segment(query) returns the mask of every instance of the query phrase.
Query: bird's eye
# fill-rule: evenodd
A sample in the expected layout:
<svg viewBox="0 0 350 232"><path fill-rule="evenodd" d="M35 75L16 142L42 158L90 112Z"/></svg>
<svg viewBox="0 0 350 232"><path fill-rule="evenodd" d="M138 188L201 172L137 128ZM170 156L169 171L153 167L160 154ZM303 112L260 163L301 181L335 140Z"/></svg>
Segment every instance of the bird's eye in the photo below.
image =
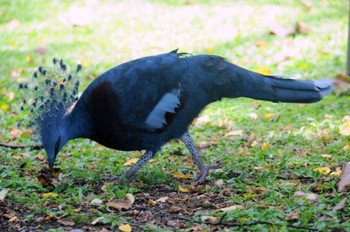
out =
<svg viewBox="0 0 350 232"><path fill-rule="evenodd" d="M55 154L56 156L59 150L60 144L60 137L59 137L55 145Z"/></svg>

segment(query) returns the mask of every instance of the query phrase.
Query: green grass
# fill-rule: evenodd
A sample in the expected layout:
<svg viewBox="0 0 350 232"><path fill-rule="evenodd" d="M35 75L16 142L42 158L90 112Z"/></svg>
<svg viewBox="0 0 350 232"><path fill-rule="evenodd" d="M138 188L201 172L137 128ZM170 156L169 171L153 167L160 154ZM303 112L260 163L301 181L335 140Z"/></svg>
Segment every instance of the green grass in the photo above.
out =
<svg viewBox="0 0 350 232"><path fill-rule="evenodd" d="M309 10L296 0L203 1L114 1L102 0L97 3L82 1L12 1L0 0L0 142L31 144L29 133L14 134L17 123L28 116L19 110L22 99L25 95L17 90L18 83L29 78L36 67L48 65L53 57L63 58L69 64L73 65L79 62L83 64L81 91L97 76L109 68L134 58L167 52L179 47L181 51L197 54L206 53L220 55L237 64L256 71L267 70L271 73L293 74L300 73L304 79L332 78L345 70L348 5L346 0L327 1L310 0L313 7ZM310 105L276 104L246 99L223 100L207 107L201 115L209 117L209 121L195 124L189 129L197 143L218 141L213 145L201 151L207 163L220 159L224 165L222 171L211 172L208 183L202 187L202 194L214 195L221 199L221 203L244 205L244 210L229 211L222 221L234 221L243 225L234 229L262 231L294 230L288 226L301 226L324 231L339 228L350 230L349 207L331 214L331 209L346 196L338 194L336 184L340 177L320 174L312 169L320 167L328 167L334 171L350 159L349 150L342 149L350 144L350 138L339 134L343 117L350 114L350 98L331 95L319 103ZM35 177L45 164L45 152L29 149L13 150L0 147L0 190L10 188L6 203L24 207L16 212L24 222L32 225L37 218L49 215L67 218L76 223L76 227L87 225L99 217L103 217L102 226L115 229L121 223L137 224L132 218L116 212L111 213L107 206L91 207L86 204L97 198L106 202L114 198L124 198L126 193L140 194L159 184L167 185L175 190L184 182L171 176L174 170L195 175L196 170L188 160L189 152L176 140L165 146L156 158L156 162L147 164L136 176L136 182L120 184L106 184L104 192L100 190L105 183L101 178L107 174L120 175L128 169L122 165L126 160L141 154L113 151L86 140L78 140L69 142L58 156L58 163L63 172L56 188L42 186ZM294 36L278 37L269 34L269 24L273 18L282 27L293 27L296 22L305 22L310 28L307 34L298 34ZM76 26L69 22L76 13L69 13L78 8L93 15L93 20L87 19L87 24ZM190 229L203 214L220 217L224 214L210 209L196 211L186 228ZM315 193L319 196L316 201L294 196L295 191ZM287 221L285 217L294 212L300 212L298 219ZM59 193L57 198L46 198L41 195L48 192ZM242 130L243 134L225 137L229 131ZM258 223L245 228L245 222L264 221L272 224ZM47 52L43 56L34 51L40 47L45 48ZM52 229L65 231L63 225L53 224ZM325 222L318 221L325 213L329 216ZM278 115L277 118L265 119L266 114ZM223 179L224 185L220 187L213 183ZM263 189L256 194L251 190L259 187ZM259 117L255 120L250 117L251 112ZM188 193L188 197L195 198L195 193ZM148 230L160 230L151 225ZM264 46L255 46L260 41ZM171 226L162 229L172 230ZM232 193L225 196L224 191Z"/></svg>

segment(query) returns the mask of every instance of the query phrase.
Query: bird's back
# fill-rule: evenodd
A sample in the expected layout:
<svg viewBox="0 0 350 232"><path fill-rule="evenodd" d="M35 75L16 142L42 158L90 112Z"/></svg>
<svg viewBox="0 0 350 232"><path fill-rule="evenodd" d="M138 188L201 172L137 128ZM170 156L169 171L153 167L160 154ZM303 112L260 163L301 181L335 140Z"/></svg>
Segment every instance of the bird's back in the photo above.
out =
<svg viewBox="0 0 350 232"><path fill-rule="evenodd" d="M78 102L75 110L83 110L90 116L93 130L90 138L108 147L120 150L129 150L152 149L157 148L165 143L170 139L180 136L205 105L209 103L204 96L202 91L196 90L196 85L189 80L195 70L188 69L193 61L193 57L175 53L169 53L156 56L142 58L122 64L104 73L88 86ZM197 97L192 99L193 95Z"/></svg>

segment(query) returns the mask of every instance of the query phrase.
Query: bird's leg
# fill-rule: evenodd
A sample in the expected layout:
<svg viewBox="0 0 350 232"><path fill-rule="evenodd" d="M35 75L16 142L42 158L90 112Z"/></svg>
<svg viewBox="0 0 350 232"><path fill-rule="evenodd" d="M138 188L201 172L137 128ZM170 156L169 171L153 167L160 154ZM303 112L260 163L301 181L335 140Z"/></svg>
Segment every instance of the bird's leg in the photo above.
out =
<svg viewBox="0 0 350 232"><path fill-rule="evenodd" d="M201 156L194 143L192 138L191 137L188 132L185 132L180 138L186 146L190 152L192 156L195 161L196 165L199 167L200 173L199 175L193 183L195 185L203 182L208 174L209 170L213 169L217 169L221 168L221 167L220 163L219 163L212 165L207 165L203 163Z"/></svg>
<svg viewBox="0 0 350 232"><path fill-rule="evenodd" d="M131 177L143 166L152 158L153 158L156 152L155 152L151 150L147 150L139 160L129 169L122 175L122 179L123 178L129 179Z"/></svg>

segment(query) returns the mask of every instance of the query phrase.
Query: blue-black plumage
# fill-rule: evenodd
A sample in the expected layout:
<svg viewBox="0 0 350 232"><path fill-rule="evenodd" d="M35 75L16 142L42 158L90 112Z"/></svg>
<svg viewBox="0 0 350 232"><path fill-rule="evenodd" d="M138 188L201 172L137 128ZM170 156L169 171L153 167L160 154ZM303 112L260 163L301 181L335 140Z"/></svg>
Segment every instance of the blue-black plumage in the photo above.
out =
<svg viewBox="0 0 350 232"><path fill-rule="evenodd" d="M259 74L239 67L218 56L208 55L190 55L174 51L169 53L137 59L117 66L104 73L92 82L81 95L76 103L66 99L74 99L77 92L78 85L72 85L71 92L67 94L72 76L69 72L66 76L65 83L58 85L60 90L54 95L55 86L48 96L57 97L37 116L38 128L42 142L47 154L50 168L53 167L57 154L69 140L77 138L86 138L91 139L107 147L118 150L146 150L144 156L123 175L129 178L150 159L151 159L162 146L171 139L180 138L190 151L200 170L200 174L195 182L202 183L210 169L218 168L220 165L207 165L202 162L199 153L187 131L188 127L206 105L224 98L230 98L245 97L276 102L312 103L320 100L332 90L332 82L328 80L293 80ZM61 61L54 60L65 73L68 67ZM45 76L46 72L40 67L38 72ZM45 81L48 85L52 82ZM82 67L78 66L77 71Z"/></svg>

